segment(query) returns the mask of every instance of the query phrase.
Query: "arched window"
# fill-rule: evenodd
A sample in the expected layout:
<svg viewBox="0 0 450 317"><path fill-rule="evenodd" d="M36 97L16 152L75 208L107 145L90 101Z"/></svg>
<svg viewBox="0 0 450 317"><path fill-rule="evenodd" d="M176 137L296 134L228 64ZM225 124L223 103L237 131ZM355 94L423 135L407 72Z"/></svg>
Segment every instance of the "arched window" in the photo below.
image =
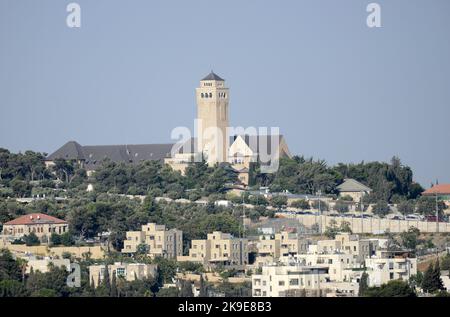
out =
<svg viewBox="0 0 450 317"><path fill-rule="evenodd" d="M208 93L205 93L205 98L208 98Z"/></svg>
<svg viewBox="0 0 450 317"><path fill-rule="evenodd" d="M209 97L212 98L212 93L209 93Z"/></svg>
<svg viewBox="0 0 450 317"><path fill-rule="evenodd" d="M201 93L201 98L204 98L204 93Z"/></svg>

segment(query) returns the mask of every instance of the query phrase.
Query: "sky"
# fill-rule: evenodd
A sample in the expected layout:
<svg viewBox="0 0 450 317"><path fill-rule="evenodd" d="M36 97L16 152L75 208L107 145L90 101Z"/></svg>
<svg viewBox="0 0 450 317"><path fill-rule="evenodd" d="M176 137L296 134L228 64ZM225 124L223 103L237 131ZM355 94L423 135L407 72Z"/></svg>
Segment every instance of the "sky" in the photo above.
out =
<svg viewBox="0 0 450 317"><path fill-rule="evenodd" d="M73 1L55 0L0 0L0 146L14 152L29 150L51 153L71 139L83 145L160 143L176 142L169 137L173 128L180 126L192 128L196 112L195 90L200 80L212 70L223 78L230 89L230 118L232 126L279 127L293 153L326 160L330 164L369 161L389 161L394 154L414 170L414 179L426 187L437 179L441 183L450 182L450 0L397 0L375 1L381 6L381 28L370 28L366 25L368 0L230 0L226 1L206 0L78 0L81 10L81 28L68 28L66 6Z"/></svg>

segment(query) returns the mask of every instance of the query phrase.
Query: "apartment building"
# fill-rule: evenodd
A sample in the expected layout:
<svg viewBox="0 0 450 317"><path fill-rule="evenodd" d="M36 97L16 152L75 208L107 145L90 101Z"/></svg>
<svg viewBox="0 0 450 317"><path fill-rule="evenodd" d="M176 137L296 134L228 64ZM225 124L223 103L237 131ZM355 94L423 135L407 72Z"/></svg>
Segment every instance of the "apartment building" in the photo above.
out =
<svg viewBox="0 0 450 317"><path fill-rule="evenodd" d="M335 240L321 240L317 242L317 253L344 253L352 255L356 261L360 263L364 263L364 259L374 254L375 251L378 245L378 242L374 240L363 239L359 239L359 235L353 234L344 233L336 235Z"/></svg>
<svg viewBox="0 0 450 317"><path fill-rule="evenodd" d="M379 286L392 280L396 280L400 279L405 281L409 280L410 276L417 274L417 259L415 258L408 257L408 254L402 251L396 251L378 250L375 255L369 258L365 259L366 272L368 273L368 286Z"/></svg>
<svg viewBox="0 0 450 317"><path fill-rule="evenodd" d="M352 254L340 253L335 252L337 253L321 254L316 253L300 254L295 256L295 260L303 265L308 266L322 266L327 267L328 271L328 276L330 281L343 282L347 282L355 278L359 278L358 274L355 274L354 270L358 271L362 268L361 264L356 261Z"/></svg>
<svg viewBox="0 0 450 317"><path fill-rule="evenodd" d="M156 276L157 270L157 265L138 263L125 263L117 262L112 265L107 265L109 276L112 280L113 275L115 275L117 280L122 278L128 281L133 281L136 279L141 280L139 279L150 278ZM96 288L104 279L105 275L106 265L90 265L89 268L89 277L91 284L92 282Z"/></svg>
<svg viewBox="0 0 450 317"><path fill-rule="evenodd" d="M295 255L297 254L306 253L311 242L307 239L302 238L296 233L292 233L285 231L280 232L280 233L272 235L260 235L256 246L258 253L255 262L255 266L260 267L265 264L276 262L281 256Z"/></svg>
<svg viewBox="0 0 450 317"><path fill-rule="evenodd" d="M121 252L131 254L137 252L140 245L146 248L147 255L151 257L161 256L162 257L176 259L176 257L182 255L183 245L183 240L182 231L175 229L168 230L164 225L158 225L154 223L149 223L142 226L141 231L130 231L126 232L126 240L124 240L124 247Z"/></svg>
<svg viewBox="0 0 450 317"><path fill-rule="evenodd" d="M207 239L199 240L192 240L190 249L189 250L189 255L185 256L178 256L177 261L188 261L201 263L206 267L213 267L218 265L222 265L239 269L243 269L248 263L247 239L233 237L231 234L218 231L215 231L207 235Z"/></svg>
<svg viewBox="0 0 450 317"><path fill-rule="evenodd" d="M8 222L4 223L2 231L3 235L10 236L13 238L20 238L31 233L33 233L44 242L49 239L52 233L61 234L68 232L68 223L64 220L59 219L45 214L39 213L34 213L30 214L24 215Z"/></svg>
<svg viewBox="0 0 450 317"><path fill-rule="evenodd" d="M325 264L311 265L305 265L301 262L296 262L292 263L280 263L263 266L261 274L256 274L252 275L252 296L257 297L279 297L320 296L329 296L332 294L344 294L347 296L356 296L358 292L358 284L359 280L353 279L346 282L337 282L332 280L329 273L329 266Z"/></svg>

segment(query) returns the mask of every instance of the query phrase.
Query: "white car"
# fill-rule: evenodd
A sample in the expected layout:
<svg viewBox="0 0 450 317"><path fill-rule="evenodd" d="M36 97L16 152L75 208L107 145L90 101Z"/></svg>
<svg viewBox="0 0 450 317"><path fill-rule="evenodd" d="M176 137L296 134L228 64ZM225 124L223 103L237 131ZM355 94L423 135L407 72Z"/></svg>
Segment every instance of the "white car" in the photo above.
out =
<svg viewBox="0 0 450 317"><path fill-rule="evenodd" d="M419 221L423 220L423 216L415 214L410 214L406 216L405 219L406 220L410 220Z"/></svg>

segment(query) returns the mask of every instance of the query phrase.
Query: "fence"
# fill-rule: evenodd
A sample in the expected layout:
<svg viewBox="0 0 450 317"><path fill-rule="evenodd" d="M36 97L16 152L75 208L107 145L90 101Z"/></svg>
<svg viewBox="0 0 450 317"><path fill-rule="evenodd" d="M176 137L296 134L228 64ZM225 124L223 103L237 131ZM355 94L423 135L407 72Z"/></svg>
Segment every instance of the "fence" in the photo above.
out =
<svg viewBox="0 0 450 317"><path fill-rule="evenodd" d="M394 233L400 233L406 231L411 227L414 227L425 233L434 233L438 232L442 233L446 233L450 232L450 223L443 222L435 223L437 222L432 222L413 220L397 220L373 218L340 217L321 215L283 215L283 217L297 219L299 223L307 227L310 227L317 224L323 233L333 220L336 221L337 226L340 226L342 222L347 222L349 225L353 233L362 233L381 234L388 231Z"/></svg>

